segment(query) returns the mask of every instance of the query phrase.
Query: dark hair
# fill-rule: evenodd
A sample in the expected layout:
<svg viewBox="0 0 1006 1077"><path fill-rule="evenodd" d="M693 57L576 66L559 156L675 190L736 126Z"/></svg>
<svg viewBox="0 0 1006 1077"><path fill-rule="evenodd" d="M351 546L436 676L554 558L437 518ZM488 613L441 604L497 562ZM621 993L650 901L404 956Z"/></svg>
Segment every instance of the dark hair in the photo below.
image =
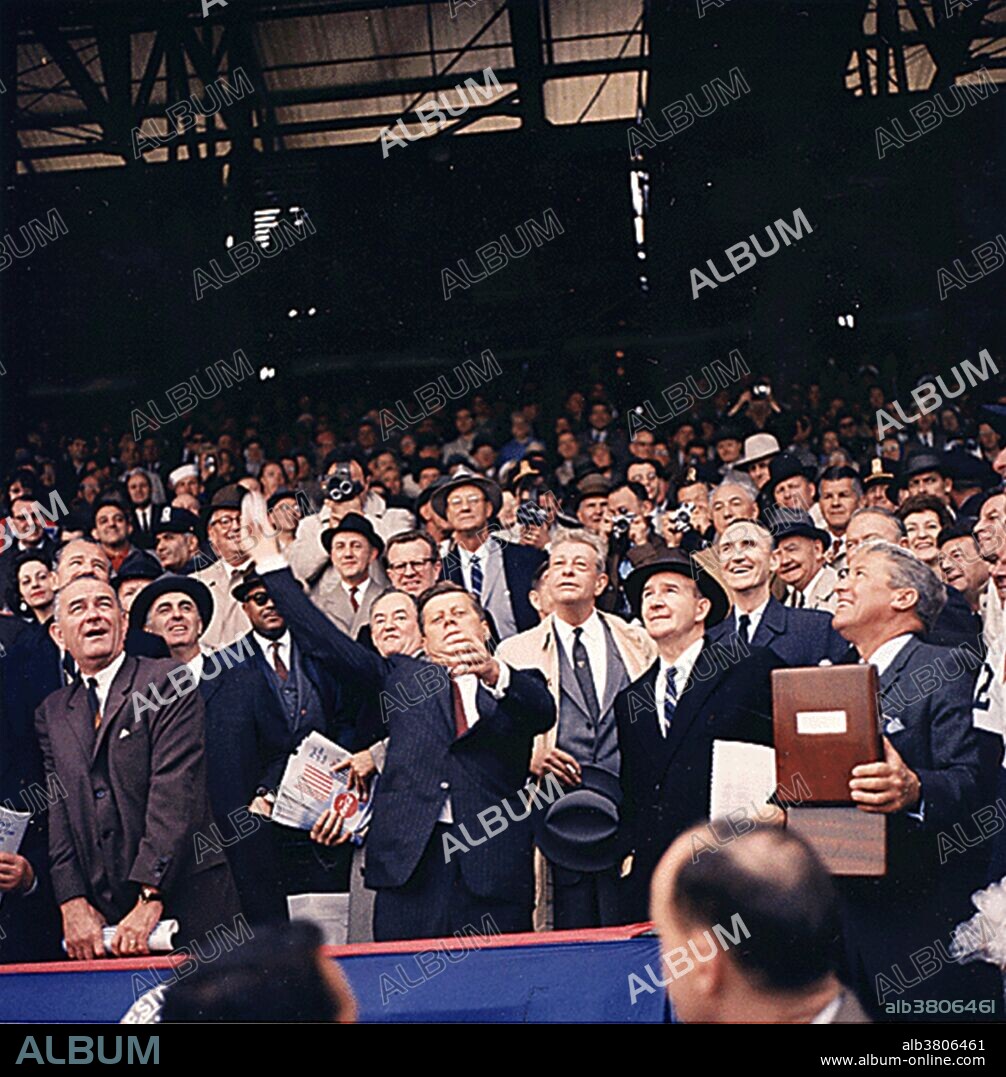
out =
<svg viewBox="0 0 1006 1077"><path fill-rule="evenodd" d="M650 497L643 485L634 481L625 480L615 484L609 492L608 497L626 487L640 502L646 502L650 501Z"/></svg>
<svg viewBox="0 0 1006 1077"><path fill-rule="evenodd" d="M333 995L318 966L321 931L313 924L299 921L281 925L256 926L254 936L211 964L202 964L183 981L172 985L167 991L161 1013L161 1022L333 1022L341 1017L340 1000Z"/></svg>
<svg viewBox="0 0 1006 1077"><path fill-rule="evenodd" d="M41 550L28 550L18 553L14 559L5 598L8 608L14 613L21 617L32 616L32 612L21 595L18 582L19 569L25 564L36 561L42 564L51 571L53 566L51 557Z"/></svg>
<svg viewBox="0 0 1006 1077"><path fill-rule="evenodd" d="M938 517L941 529L949 526L953 523L953 519L943 502L937 497L927 494L919 494L908 497L897 509L897 517L903 522L912 514L927 511L933 511Z"/></svg>
<svg viewBox="0 0 1006 1077"><path fill-rule="evenodd" d="M625 470L626 476L633 465L645 465L653 467L658 477L662 479L662 470L658 462L654 460L641 458L634 456L630 456L626 463Z"/></svg>
<svg viewBox="0 0 1006 1077"><path fill-rule="evenodd" d="M827 466L818 479L818 492L820 493L822 485L825 481L832 482L846 480L852 480L854 488L859 496L862 496L862 482L860 474L852 467L844 465Z"/></svg>
<svg viewBox="0 0 1006 1077"><path fill-rule="evenodd" d="M947 542L961 538L970 538L978 550L979 544L972 531L974 521L968 516L943 527L938 535L937 544L940 549Z"/></svg>
<svg viewBox="0 0 1006 1077"><path fill-rule="evenodd" d="M428 546L431 555L434 560L439 559L439 549L437 543L426 531L414 529L398 532L387 539L383 556L383 564L387 569L390 550L395 545L409 542L422 541Z"/></svg>
<svg viewBox="0 0 1006 1077"><path fill-rule="evenodd" d="M540 590L543 578L549 567L549 561L545 560L539 564L532 574L529 589L536 591Z"/></svg>
<svg viewBox="0 0 1006 1077"><path fill-rule="evenodd" d="M819 982L835 969L840 928L835 893L831 879L810 848L800 838L775 828L758 826L756 830L718 851L685 862L676 875L672 899L683 920L709 929L719 925L732 937L737 916L746 928L738 944L729 946L732 959L757 986L776 991L794 991Z"/></svg>
<svg viewBox="0 0 1006 1077"><path fill-rule="evenodd" d="M342 464L351 462L356 462L366 474L366 459L362 453L352 445L342 444L332 449L323 459L321 471L323 475L335 464Z"/></svg>
<svg viewBox="0 0 1006 1077"><path fill-rule="evenodd" d="M487 622L487 615L481 603L477 597L459 584L448 580L441 580L421 593L417 600L417 609L420 628L425 631L424 620L424 610L429 601L443 594L460 593L466 596L471 602L476 613L483 622Z"/></svg>

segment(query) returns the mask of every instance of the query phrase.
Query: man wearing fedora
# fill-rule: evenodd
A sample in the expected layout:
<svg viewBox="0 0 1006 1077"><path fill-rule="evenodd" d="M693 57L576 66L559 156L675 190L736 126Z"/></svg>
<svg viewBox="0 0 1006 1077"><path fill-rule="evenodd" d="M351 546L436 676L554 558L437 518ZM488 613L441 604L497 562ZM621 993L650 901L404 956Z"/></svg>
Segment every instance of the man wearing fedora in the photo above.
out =
<svg viewBox="0 0 1006 1077"><path fill-rule="evenodd" d="M213 599L213 613L211 622L205 628L203 644L212 650L231 645L247 633L251 626L240 605L232 597L232 589L242 579L251 564L245 549L247 542L247 530L242 521L242 502L247 490L233 483L221 488L213 496L205 518L206 535L219 559L207 568L193 574L193 578L206 585Z"/></svg>
<svg viewBox="0 0 1006 1077"><path fill-rule="evenodd" d="M432 509L447 522L453 533L453 539L442 559L445 579L458 584L475 596L492 619L499 640L503 640L538 624L538 617L528 598L534 571L547 558L544 552L531 546L499 542L490 529L490 524L502 506L502 491L496 482L460 469L452 478L437 489L431 500Z"/></svg>
<svg viewBox="0 0 1006 1077"><path fill-rule="evenodd" d="M283 715L260 669L250 659L252 651L241 643L223 652L214 652L200 643L206 625L212 621L213 599L208 588L195 578L168 574L151 583L137 598L130 613L131 628L166 642L177 669L170 674L178 695L198 689L204 707L207 784L216 830L203 836L199 855L214 847L224 848L245 914L252 925L286 918L277 844L273 829L252 818L248 810L261 790L275 787L288 754Z"/></svg>
<svg viewBox="0 0 1006 1077"><path fill-rule="evenodd" d="M589 531L560 529L553 537L549 554L547 586L553 612L538 626L502 642L497 655L518 669L538 669L545 677L556 704L558 723L535 739L531 768L537 779L551 773L567 791L583 788L583 768L605 769L617 784L620 760L613 703L620 690L643 673L655 656L655 646L642 630L595 608L606 585L604 541ZM537 930L597 927L619 922L618 876L615 862L601 863L580 842L573 850L557 849L555 859L546 861L540 850L536 854L536 899L535 926ZM553 809L560 814L572 806ZM544 822L545 832L555 828ZM590 867L573 867L587 861Z"/></svg>
<svg viewBox="0 0 1006 1077"><path fill-rule="evenodd" d="M772 744L770 671L781 664L765 649L731 640L730 647L718 646L708 633L728 615L729 603L723 587L690 556L680 551L670 551L662 558L635 569L626 584L634 614L640 618L657 651L657 661L618 694L615 703L621 771L623 833L631 858L624 867L623 923L647 919L650 878L668 845L684 830L709 816L713 741L738 740L762 744Z"/></svg>
<svg viewBox="0 0 1006 1077"><path fill-rule="evenodd" d="M927 494L938 498L950 509L952 509L951 494L952 480L948 463L944 454L923 450L917 450L907 455L902 474L902 482L909 495Z"/></svg>
<svg viewBox="0 0 1006 1077"><path fill-rule="evenodd" d="M781 451L779 443L775 436L769 433L757 433L745 438L743 456L733 464L735 469L745 471L760 492L769 481L771 476L770 469L771 462Z"/></svg>
<svg viewBox="0 0 1006 1077"><path fill-rule="evenodd" d="M770 462L770 480L763 489L764 498L770 503L788 509L800 509L809 512L815 524L820 527L826 527L826 523L821 509L816 500L816 491L812 477L815 469L806 467L797 456L783 451Z"/></svg>
<svg viewBox="0 0 1006 1077"><path fill-rule="evenodd" d="M837 572L826 563L825 554L831 542L829 532L815 526L809 514L799 509L786 510L776 507L768 518L776 559L776 577L785 584L785 593L781 599L784 605L802 609L821 610L828 613L834 613L836 602L835 588L838 580Z"/></svg>
<svg viewBox="0 0 1006 1077"><path fill-rule="evenodd" d="M325 574L319 579L313 599L318 607L345 632L355 638L368 623L370 610L374 600L383 589L382 585L375 577L380 570L378 560L384 549L384 542L375 530L370 520L362 514L353 512L343 515L336 525L321 532L320 541L330 560L335 572Z"/></svg>

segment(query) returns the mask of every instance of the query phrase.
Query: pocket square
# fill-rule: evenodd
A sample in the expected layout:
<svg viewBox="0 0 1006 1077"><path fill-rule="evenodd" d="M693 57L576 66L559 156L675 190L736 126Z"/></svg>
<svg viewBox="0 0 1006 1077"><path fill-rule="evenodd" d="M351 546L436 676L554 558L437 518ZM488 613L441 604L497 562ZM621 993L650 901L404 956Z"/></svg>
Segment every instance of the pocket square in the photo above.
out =
<svg viewBox="0 0 1006 1077"><path fill-rule="evenodd" d="M118 739L122 739L131 735L131 731L128 729L121 729L119 735Z"/></svg>
<svg viewBox="0 0 1006 1077"><path fill-rule="evenodd" d="M884 732L888 735L902 731L905 727L899 718L885 718Z"/></svg>

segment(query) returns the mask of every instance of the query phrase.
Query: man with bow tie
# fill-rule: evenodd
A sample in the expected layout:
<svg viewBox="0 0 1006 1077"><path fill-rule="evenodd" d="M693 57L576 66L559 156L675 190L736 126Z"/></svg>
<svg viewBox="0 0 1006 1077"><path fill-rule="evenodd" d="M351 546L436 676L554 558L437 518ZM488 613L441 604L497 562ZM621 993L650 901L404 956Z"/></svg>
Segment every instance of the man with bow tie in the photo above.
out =
<svg viewBox="0 0 1006 1077"><path fill-rule="evenodd" d="M834 625L863 661L878 668L884 759L854 767L849 792L860 811L888 814L886 874L882 877L838 878L844 927L845 981L856 988L866 1009L881 1017L888 1002L936 999L985 999L1002 995L998 973L983 963L961 965L947 959L953 927L975 913L969 902L971 891L984 884L990 843L978 841L969 850L948 848L946 835L962 831L972 843L977 829L974 814L992 803L1002 743L974 728L971 705L975 673L961 653L926 643L920 637L932 629L946 601L945 588L935 573L902 547L877 539L860 545L851 556L847 574L839 580ZM923 951L932 958L914 961Z"/></svg>
<svg viewBox="0 0 1006 1077"><path fill-rule="evenodd" d="M621 757L622 818L627 848L632 850L623 899L623 923L647 920L650 878L666 848L687 828L709 817L713 744L715 740L736 740L764 744L772 744L770 672L783 664L769 651L734 638L717 645L708 632L728 615L728 596L717 580L684 552L673 551L636 569L625 583L635 617L640 617L659 654L655 662L617 696L615 708Z"/></svg>
<svg viewBox="0 0 1006 1077"><path fill-rule="evenodd" d="M102 927L117 924L110 948L117 957L147 954L149 933L161 918L180 921L176 945L201 937L216 924L233 920L240 908L230 869L221 849L209 850L197 864L193 835L210 834L213 821L207 791L202 700L198 692L176 695L169 677L174 661L128 657L124 650L127 619L109 582L85 574L59 588L51 633L56 644L74 657L80 679L48 696L36 712L36 726L47 776L57 776L67 795L51 808L49 823L49 866L55 899L60 908L68 958L79 960L103 957ZM137 715L134 692L153 698L166 701Z"/></svg>

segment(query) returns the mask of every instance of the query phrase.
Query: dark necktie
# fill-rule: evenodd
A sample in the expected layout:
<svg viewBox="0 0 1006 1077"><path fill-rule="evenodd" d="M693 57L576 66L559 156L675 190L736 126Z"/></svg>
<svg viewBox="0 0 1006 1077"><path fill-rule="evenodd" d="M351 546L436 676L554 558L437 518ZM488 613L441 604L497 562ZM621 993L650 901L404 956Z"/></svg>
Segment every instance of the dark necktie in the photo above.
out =
<svg viewBox="0 0 1006 1077"><path fill-rule="evenodd" d="M466 733L469 727L463 704L463 700L457 680L452 679L451 683L455 728L457 738Z"/></svg>
<svg viewBox="0 0 1006 1077"><path fill-rule="evenodd" d="M289 676L289 672L279 652L280 645L279 641L271 641L271 647L273 654L273 663L275 671L281 681L286 682Z"/></svg>
<svg viewBox="0 0 1006 1077"><path fill-rule="evenodd" d="M677 688L675 683L676 673L676 667L668 667L666 674L666 690L663 719L661 726L662 736L666 739L670 731L677 704Z"/></svg>
<svg viewBox="0 0 1006 1077"><path fill-rule="evenodd" d="M471 557L471 590L474 595L481 600L483 584L483 574L478 555Z"/></svg>
<svg viewBox="0 0 1006 1077"><path fill-rule="evenodd" d="M805 594L803 591L794 588L791 594L791 598L790 605L795 608L804 608L806 603Z"/></svg>
<svg viewBox="0 0 1006 1077"><path fill-rule="evenodd" d="M737 629L738 636L746 643L750 643L750 638L749 634L750 626L750 616L747 614L742 614L739 618Z"/></svg>
<svg viewBox="0 0 1006 1077"><path fill-rule="evenodd" d="M572 650L574 672L588 709L591 720L596 723L599 717L599 708L593 675L587 651L582 639L583 627L577 627L573 629L574 643Z"/></svg>
<svg viewBox="0 0 1006 1077"><path fill-rule="evenodd" d="M66 685L72 684L77 677L78 671L75 661L71 653L67 651L63 653L62 664L62 669Z"/></svg>
<svg viewBox="0 0 1006 1077"><path fill-rule="evenodd" d="M359 610L359 602L357 597L358 587L355 586L350 589L350 593L349 595L352 608L354 613Z"/></svg>
<svg viewBox="0 0 1006 1077"><path fill-rule="evenodd" d="M93 723L95 731L99 728L101 721L101 717L98 697L97 692L97 681L95 677L87 678L86 684L87 686L87 696L90 712L93 718Z"/></svg>

